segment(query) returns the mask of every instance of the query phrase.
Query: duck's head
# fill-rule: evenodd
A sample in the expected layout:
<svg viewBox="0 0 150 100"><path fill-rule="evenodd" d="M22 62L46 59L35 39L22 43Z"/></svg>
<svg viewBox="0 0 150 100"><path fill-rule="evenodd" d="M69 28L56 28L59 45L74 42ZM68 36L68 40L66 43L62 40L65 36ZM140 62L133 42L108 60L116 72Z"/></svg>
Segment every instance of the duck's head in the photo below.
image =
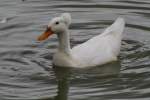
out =
<svg viewBox="0 0 150 100"><path fill-rule="evenodd" d="M71 15L68 13L63 13L61 16L53 18L49 23L45 32L38 37L38 41L41 41L47 39L50 35L55 34L61 34L65 32L68 28L71 23Z"/></svg>

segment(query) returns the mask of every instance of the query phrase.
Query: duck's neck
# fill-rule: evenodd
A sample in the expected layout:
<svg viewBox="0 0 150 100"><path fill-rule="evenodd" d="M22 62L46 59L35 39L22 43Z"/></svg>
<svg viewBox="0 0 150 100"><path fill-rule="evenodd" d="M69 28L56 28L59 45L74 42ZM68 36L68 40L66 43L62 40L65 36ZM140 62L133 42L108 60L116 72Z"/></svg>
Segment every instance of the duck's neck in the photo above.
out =
<svg viewBox="0 0 150 100"><path fill-rule="evenodd" d="M70 36L68 30L66 30L62 33L60 33L57 35L59 40L59 45L58 50L61 52L63 52L67 54L70 54L70 49L71 51L70 46Z"/></svg>

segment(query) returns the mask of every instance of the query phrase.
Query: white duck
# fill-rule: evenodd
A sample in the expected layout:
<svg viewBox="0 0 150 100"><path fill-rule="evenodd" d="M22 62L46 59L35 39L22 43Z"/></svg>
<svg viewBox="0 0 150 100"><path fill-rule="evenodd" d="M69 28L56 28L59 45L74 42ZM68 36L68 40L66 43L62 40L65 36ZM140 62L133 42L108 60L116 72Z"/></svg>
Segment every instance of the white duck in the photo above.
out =
<svg viewBox="0 0 150 100"><path fill-rule="evenodd" d="M109 62L118 60L117 59L117 57L120 51L122 36L122 35L124 28L125 23L123 18L119 18L110 26L101 34L92 38L84 43L81 44L76 46L71 49L70 46L70 40L69 42L70 37L69 30L68 31L69 26L71 23L71 17L69 13L63 13L61 16L54 18L49 22L47 29L42 35L38 37L38 40L41 41L46 39L52 34L57 34L59 42L59 45L57 53L54 55L53 60L54 65L58 66L71 67L76 67L80 68L96 66L108 63Z"/></svg>

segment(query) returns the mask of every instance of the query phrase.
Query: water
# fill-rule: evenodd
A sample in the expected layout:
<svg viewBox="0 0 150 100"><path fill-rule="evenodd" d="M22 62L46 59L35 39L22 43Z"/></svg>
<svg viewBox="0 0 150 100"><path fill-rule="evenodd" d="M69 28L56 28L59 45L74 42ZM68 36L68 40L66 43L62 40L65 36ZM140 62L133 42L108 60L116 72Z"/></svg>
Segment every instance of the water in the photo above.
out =
<svg viewBox="0 0 150 100"><path fill-rule="evenodd" d="M150 53L150 1L148 0L59 0L1 0L0 3L0 74L0 100L149 100L150 98ZM52 66L52 56L57 47L57 40L56 36L51 37L48 41L41 43L36 43L36 37L44 31L46 26L51 18L65 12L69 12L72 14L71 37L71 45L73 46L79 44L100 33L108 26L119 16L124 17L126 22L126 30L125 28L121 52L119 57L119 61L108 64L103 66L87 69L58 68Z"/></svg>

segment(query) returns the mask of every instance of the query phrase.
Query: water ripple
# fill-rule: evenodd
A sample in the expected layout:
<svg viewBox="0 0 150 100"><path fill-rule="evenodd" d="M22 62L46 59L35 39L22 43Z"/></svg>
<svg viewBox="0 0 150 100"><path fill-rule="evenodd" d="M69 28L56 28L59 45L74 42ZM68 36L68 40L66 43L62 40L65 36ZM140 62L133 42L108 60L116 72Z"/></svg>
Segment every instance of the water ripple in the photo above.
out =
<svg viewBox="0 0 150 100"><path fill-rule="evenodd" d="M124 100L149 100L150 86L150 68L149 70L150 62L150 42L149 38L150 26L149 19L150 1L146 0L100 0L61 0L63 1L55 0L16 0L12 1L8 0L0 0L0 20L6 17L7 21L6 23L0 23L0 93L0 99L3 100L69 100L117 100L115 99ZM118 61L98 67L85 69L67 68L60 68L52 65L52 57L57 48L58 45L56 36L52 37L48 40L38 44L36 41L37 36L43 31L51 18L63 12L70 12L72 15L72 24L70 28L71 36L71 47L82 43L86 41L90 38L99 34L115 20L119 16L125 18L126 26L122 43L122 46Z"/></svg>

